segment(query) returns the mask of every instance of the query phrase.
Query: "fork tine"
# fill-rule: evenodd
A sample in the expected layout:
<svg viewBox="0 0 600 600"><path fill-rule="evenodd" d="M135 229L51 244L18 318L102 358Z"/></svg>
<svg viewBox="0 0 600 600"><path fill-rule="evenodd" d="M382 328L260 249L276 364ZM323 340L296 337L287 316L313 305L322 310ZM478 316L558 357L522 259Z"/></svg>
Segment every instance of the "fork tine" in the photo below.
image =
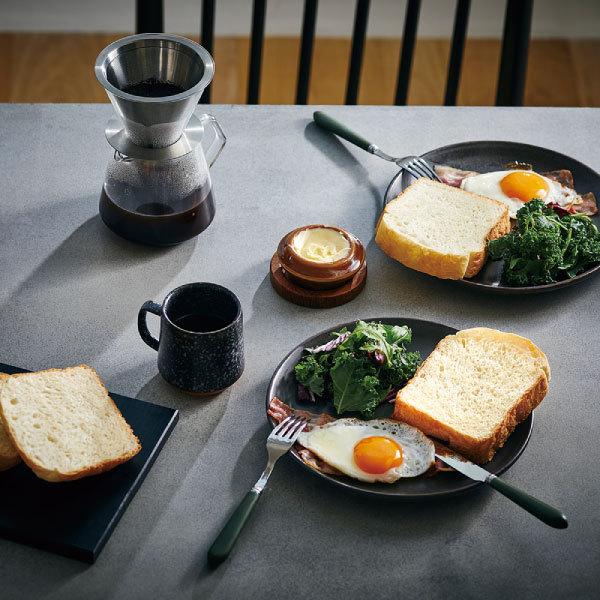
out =
<svg viewBox="0 0 600 600"><path fill-rule="evenodd" d="M435 166L427 161L426 162L423 158L423 161L426 165L431 173L434 179L439 182L441 181L435 169Z"/></svg>
<svg viewBox="0 0 600 600"><path fill-rule="evenodd" d="M285 429L288 425L289 427L290 422L296 418L294 415L289 415L287 418L282 421L272 430L271 435L277 435L281 433L283 429Z"/></svg>
<svg viewBox="0 0 600 600"><path fill-rule="evenodd" d="M430 179L431 179L431 177L424 167L422 167L420 163L415 160L411 166L413 169L423 177Z"/></svg>
<svg viewBox="0 0 600 600"><path fill-rule="evenodd" d="M402 168L406 171L416 179L420 179L423 175L416 171L413 166L412 164L407 164Z"/></svg>
<svg viewBox="0 0 600 600"><path fill-rule="evenodd" d="M432 178L434 174L429 166L422 158L419 157L415 159L415 163Z"/></svg>
<svg viewBox="0 0 600 600"><path fill-rule="evenodd" d="M285 437L287 430L297 422L298 417L296 415L292 415L282 423L283 426L279 428L276 434L279 437Z"/></svg>
<svg viewBox="0 0 600 600"><path fill-rule="evenodd" d="M298 423L294 424L288 431L285 437L295 441L299 434L303 431L305 427L307 422L305 418L300 418Z"/></svg>
<svg viewBox="0 0 600 600"><path fill-rule="evenodd" d="M434 168L431 166L432 165L420 157L415 160L426 170L426 171L430 176L431 178L439 181L439 178L436 173Z"/></svg>
<svg viewBox="0 0 600 600"><path fill-rule="evenodd" d="M293 433L298 426L299 425L304 423L304 419L297 416L289 425L284 431L280 433L280 436L287 439L291 437Z"/></svg>

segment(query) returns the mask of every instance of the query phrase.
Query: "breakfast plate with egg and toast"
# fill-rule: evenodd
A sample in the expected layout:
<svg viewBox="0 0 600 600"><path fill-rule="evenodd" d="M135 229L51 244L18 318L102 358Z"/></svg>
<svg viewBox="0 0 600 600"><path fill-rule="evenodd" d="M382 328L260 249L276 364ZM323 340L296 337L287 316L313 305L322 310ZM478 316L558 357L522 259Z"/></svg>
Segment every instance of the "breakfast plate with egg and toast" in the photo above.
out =
<svg viewBox="0 0 600 600"><path fill-rule="evenodd" d="M289 452L303 467L345 491L356 492L372 498L405 501L445 498L487 484L551 528L565 529L569 522L560 510L532 496L498 476L517 460L529 441L533 423L533 410L546 397L551 371L545 354L531 341L518 335L481 327L459 331L437 323L407 318L381 318L348 322L312 336L287 354L275 371L267 390L266 413L272 429L266 441L268 458L264 472L229 517L207 552L208 564L214 568L226 560L267 483L277 459Z"/></svg>
<svg viewBox="0 0 600 600"><path fill-rule="evenodd" d="M530 438L533 425L533 410L543 399L548 389L550 370L545 355L530 341L520 336L484 328L459 330L437 323L408 318L371 318L342 324L314 335L295 347L279 364L268 386L266 402L267 417L273 427L291 414L304 415L310 423L291 451L293 458L307 469L343 489L375 497L406 501L446 497L470 490L482 484L448 468L436 455L458 455L482 466L494 476L503 473L519 458Z"/></svg>
<svg viewBox="0 0 600 600"><path fill-rule="evenodd" d="M502 259L503 252L510 253L512 249L505 249L502 242L496 240L488 246L480 268L474 275L461 277L447 276L468 287L501 294L529 294L550 291L572 285L590 277L600 269L600 240L596 228L598 224L596 199L600 198L600 175L579 161L553 150L526 144L504 141L476 141L449 145L426 153L421 157L433 165L443 185L494 200L507 207L508 219L503 218L493 235L498 240L516 229L517 213L522 207L532 207L529 201L542 196L552 222L569 234L563 227L573 224L575 229L585 229L592 234L594 259L581 264L573 261L554 270L555 280L543 283L545 277L533 275L520 281L519 263L511 272L506 272L506 262L518 260L518 248L512 247L515 256L509 256L508 261ZM385 194L386 208L417 180L406 171L401 171L390 183ZM560 250L581 255L582 247L568 249L564 243ZM533 214L539 221L546 221L542 207ZM497 260L490 260L490 250L495 251ZM535 270L540 263L532 262L531 270ZM543 261L546 257L541 254L535 258ZM486 215L490 208L483 202Z"/></svg>
<svg viewBox="0 0 600 600"><path fill-rule="evenodd" d="M581 282L600 270L600 234L597 227L597 200L600 196L600 175L580 162L556 151L532 145L507 141L477 141L454 144L430 151L421 156L393 157L324 113L316 111L313 118L318 126L399 167L400 171L392 180L385 193L384 209L377 222L375 240L383 252L407 267L443 279L453 280L472 288L500 294L529 294L551 291Z"/></svg>

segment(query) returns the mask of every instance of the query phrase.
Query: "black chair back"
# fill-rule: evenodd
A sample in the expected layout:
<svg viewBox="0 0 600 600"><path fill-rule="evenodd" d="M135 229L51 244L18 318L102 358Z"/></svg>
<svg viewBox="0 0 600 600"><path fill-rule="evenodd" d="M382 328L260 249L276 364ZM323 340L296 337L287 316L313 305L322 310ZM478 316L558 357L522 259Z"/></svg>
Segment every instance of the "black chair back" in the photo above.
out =
<svg viewBox="0 0 600 600"><path fill-rule="evenodd" d="M506 0L506 6L496 101L496 105L520 106L523 102L533 4L533 0ZM444 100L444 105L456 105L470 11L471 0L456 0L456 6ZM395 96L395 105L406 105L410 80L421 5L421 0L408 0L405 17ZM358 95L370 7L370 0L357 0L354 19L349 67L345 98L346 104L356 104ZM307 104L318 6L318 0L304 0L304 8L296 96L296 104ZM266 7L266 0L253 0L247 103L257 104L259 99ZM136 0L136 32L160 32L164 31L163 0ZM201 22L200 43L213 54L214 44L215 0L201 0ZM210 88L202 95L201 102L210 102Z"/></svg>

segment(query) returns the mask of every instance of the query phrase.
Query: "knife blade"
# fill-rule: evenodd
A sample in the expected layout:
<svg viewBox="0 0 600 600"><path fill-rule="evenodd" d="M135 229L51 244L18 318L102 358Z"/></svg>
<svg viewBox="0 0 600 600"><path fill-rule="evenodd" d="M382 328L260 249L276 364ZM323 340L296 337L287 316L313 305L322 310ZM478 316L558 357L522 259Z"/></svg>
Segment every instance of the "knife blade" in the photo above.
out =
<svg viewBox="0 0 600 600"><path fill-rule="evenodd" d="M530 495L479 466L467 460L456 454L444 455L436 453L435 457L471 479L488 484L506 497L543 522L554 528L563 529L568 527L568 521L563 512Z"/></svg>
<svg viewBox="0 0 600 600"><path fill-rule="evenodd" d="M488 480L496 476L475 464L471 462L461 458L457 455L444 455L436 453L435 456L443 462L471 479L482 482L488 482Z"/></svg>

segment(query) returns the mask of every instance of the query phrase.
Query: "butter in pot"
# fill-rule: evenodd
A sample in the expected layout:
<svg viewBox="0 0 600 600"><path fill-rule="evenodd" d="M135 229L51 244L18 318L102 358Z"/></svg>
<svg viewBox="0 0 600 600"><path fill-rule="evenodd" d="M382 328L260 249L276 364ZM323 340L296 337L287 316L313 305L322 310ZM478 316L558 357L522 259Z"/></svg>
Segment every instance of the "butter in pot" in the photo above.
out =
<svg viewBox="0 0 600 600"><path fill-rule="evenodd" d="M293 238L291 242L292 248L296 254L309 261L320 263L330 263L338 261L348 256L351 249L350 241L339 230L328 227L314 227L300 230Z"/></svg>
<svg viewBox="0 0 600 600"><path fill-rule="evenodd" d="M338 227L322 225L308 225L294 230L285 235L280 242L277 253L285 276L288 280L301 287L314 290L335 288L347 284L365 263L365 253L363 245L354 235Z"/></svg>

